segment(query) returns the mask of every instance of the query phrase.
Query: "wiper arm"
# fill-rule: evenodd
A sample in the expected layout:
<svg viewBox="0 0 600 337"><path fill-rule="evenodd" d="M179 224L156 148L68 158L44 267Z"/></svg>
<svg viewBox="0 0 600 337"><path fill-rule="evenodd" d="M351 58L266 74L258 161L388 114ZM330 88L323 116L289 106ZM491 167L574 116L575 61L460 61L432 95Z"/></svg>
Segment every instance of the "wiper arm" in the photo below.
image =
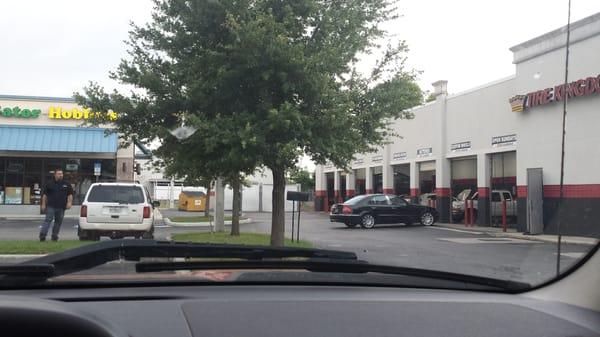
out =
<svg viewBox="0 0 600 337"><path fill-rule="evenodd" d="M0 275L14 276L33 277L40 277L44 278L51 277L54 273L55 270L53 264L41 263L28 263L26 264L4 264L0 265Z"/></svg>
<svg viewBox="0 0 600 337"><path fill-rule="evenodd" d="M76 248L30 260L18 265L24 268L29 268L28 266L41 264L54 266L54 270L51 276L35 275L42 277L59 276L93 268L114 260L138 261L142 258L223 258L254 260L282 258L327 258L339 260L357 260L356 254L351 252L317 249L282 247L253 246L218 244L190 243L148 240L122 240L99 241L99 243L81 246Z"/></svg>
<svg viewBox="0 0 600 337"><path fill-rule="evenodd" d="M377 273L438 279L492 287L508 291L522 291L531 288L531 284L514 281L498 279L434 270L406 267L371 264L365 261L357 260L344 260L311 258L306 260L268 260L246 261L207 261L161 262L141 262L136 264L136 271L141 273L148 272L187 270L211 270L228 269L232 270L255 269L298 270L305 270L315 272L348 273Z"/></svg>

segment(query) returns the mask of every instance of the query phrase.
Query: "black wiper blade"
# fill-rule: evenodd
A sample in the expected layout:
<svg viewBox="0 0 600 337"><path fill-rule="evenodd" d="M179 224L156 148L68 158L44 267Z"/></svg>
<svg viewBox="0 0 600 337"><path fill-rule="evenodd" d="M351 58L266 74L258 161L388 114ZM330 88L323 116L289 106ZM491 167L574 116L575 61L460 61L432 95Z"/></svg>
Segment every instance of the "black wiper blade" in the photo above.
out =
<svg viewBox="0 0 600 337"><path fill-rule="evenodd" d="M194 261L172 262L140 262L136 264L136 271L141 273L148 272L174 271L181 270L217 270L221 269L238 270L249 269L302 270L317 272L346 273L376 273L419 277L451 281L486 286L513 292L522 291L532 288L530 284L516 281L497 279L435 270L407 267L371 264L365 261L359 260L312 259L302 260L269 260L247 261Z"/></svg>
<svg viewBox="0 0 600 337"><path fill-rule="evenodd" d="M93 268L115 260L138 261L142 258L216 258L254 260L284 258L326 258L340 260L357 260L356 254L351 252L317 249L286 247L253 246L239 245L195 243L172 242L166 241L121 239L117 240L104 241L94 244L86 245L58 253L30 260L20 265L25 266L33 264L49 264L54 266L53 276L59 276Z"/></svg>
<svg viewBox="0 0 600 337"><path fill-rule="evenodd" d="M44 278L51 277L54 273L55 270L54 265L45 263L29 263L25 264L0 264L0 275L12 276L35 277L40 277Z"/></svg>

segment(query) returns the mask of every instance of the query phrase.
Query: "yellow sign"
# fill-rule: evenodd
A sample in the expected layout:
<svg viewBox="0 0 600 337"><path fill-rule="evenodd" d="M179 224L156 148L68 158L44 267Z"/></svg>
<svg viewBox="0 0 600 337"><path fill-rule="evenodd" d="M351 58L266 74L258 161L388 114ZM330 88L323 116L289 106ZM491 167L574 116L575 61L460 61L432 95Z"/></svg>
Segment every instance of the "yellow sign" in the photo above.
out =
<svg viewBox="0 0 600 337"><path fill-rule="evenodd" d="M102 114L99 112L93 112L89 109L82 109L76 108L68 109L64 109L60 107L50 106L48 113L48 117L52 119L74 119L78 120L83 119L88 119L95 116L99 116ZM108 120L113 121L117 120L118 115L115 111L110 111L106 113Z"/></svg>

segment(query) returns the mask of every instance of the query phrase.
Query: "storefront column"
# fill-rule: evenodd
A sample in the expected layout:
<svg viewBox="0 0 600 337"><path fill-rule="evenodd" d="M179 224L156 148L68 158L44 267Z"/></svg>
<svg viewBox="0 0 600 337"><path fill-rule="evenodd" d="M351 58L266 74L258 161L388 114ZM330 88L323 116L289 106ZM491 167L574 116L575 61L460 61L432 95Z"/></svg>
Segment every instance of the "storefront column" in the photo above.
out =
<svg viewBox="0 0 600 337"><path fill-rule="evenodd" d="M438 158L436 161L436 175L435 179L436 189L436 207L439 214L439 222L450 222L451 214L451 203L452 199L451 192L451 179L450 160L443 158Z"/></svg>
<svg viewBox="0 0 600 337"><path fill-rule="evenodd" d="M390 164L391 155L390 154L390 146L389 144L385 146L383 159L382 174L382 183L383 187L382 188L384 194L394 194L394 181L393 168Z"/></svg>
<svg viewBox="0 0 600 337"><path fill-rule="evenodd" d="M365 186L366 194L372 194L373 192L373 171L371 167L366 167L365 170Z"/></svg>
<svg viewBox="0 0 600 337"><path fill-rule="evenodd" d="M341 202L343 202L344 201L341 201L340 184L340 171L335 171L334 174L334 199L336 203Z"/></svg>
<svg viewBox="0 0 600 337"><path fill-rule="evenodd" d="M484 226L490 226L490 201L491 157L487 154L477 154L477 169L478 203L477 215L476 219L477 225Z"/></svg>
<svg viewBox="0 0 600 337"><path fill-rule="evenodd" d="M134 182L134 158L135 148L132 143L126 148L122 148L118 149L117 154L117 158L116 177L117 181L122 182Z"/></svg>
<svg viewBox="0 0 600 337"><path fill-rule="evenodd" d="M419 172L419 163L417 162L410 162L409 177L410 192L411 202L416 203L420 202L419 201L419 197L420 193L419 188L419 179L420 181Z"/></svg>
<svg viewBox="0 0 600 337"><path fill-rule="evenodd" d="M317 165L315 169L315 190L314 205L315 211L327 211L324 205L326 201L326 186L325 184L326 180L324 171L322 165Z"/></svg>
<svg viewBox="0 0 600 337"><path fill-rule="evenodd" d="M355 196L355 177L354 170L350 170L350 171L346 173L346 194L347 198L351 198Z"/></svg>

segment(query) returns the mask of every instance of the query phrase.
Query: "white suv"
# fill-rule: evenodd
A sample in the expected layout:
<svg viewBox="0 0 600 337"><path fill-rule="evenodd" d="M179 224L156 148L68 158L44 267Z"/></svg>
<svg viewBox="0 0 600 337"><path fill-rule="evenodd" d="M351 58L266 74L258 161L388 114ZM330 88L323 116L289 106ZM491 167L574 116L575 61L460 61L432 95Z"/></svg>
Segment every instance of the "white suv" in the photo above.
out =
<svg viewBox="0 0 600 337"><path fill-rule="evenodd" d="M108 236L114 239L130 236L137 238L152 239L154 231L154 208L158 202L152 202L148 192L142 185L131 183L96 183L91 185L81 206L78 230L79 240L92 240L97 241L102 236Z"/></svg>

